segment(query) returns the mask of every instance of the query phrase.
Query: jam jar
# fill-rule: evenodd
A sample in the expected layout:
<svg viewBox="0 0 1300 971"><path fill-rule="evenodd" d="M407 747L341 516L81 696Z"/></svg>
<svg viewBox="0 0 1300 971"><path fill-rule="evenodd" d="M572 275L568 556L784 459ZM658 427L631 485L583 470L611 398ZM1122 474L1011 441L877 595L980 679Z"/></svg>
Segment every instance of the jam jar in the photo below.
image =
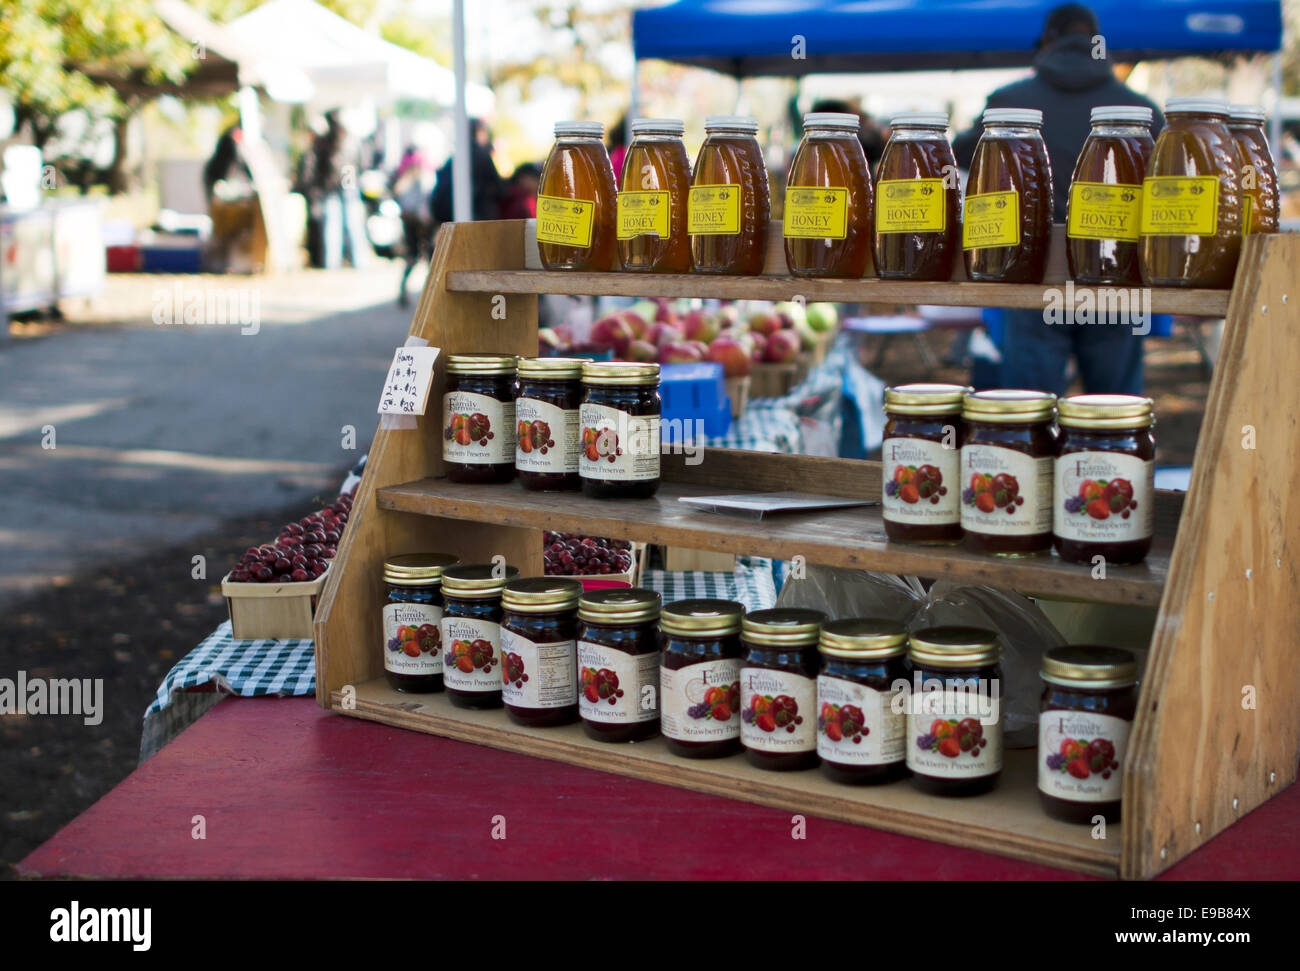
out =
<svg viewBox="0 0 1300 971"><path fill-rule="evenodd" d="M515 396L516 360L513 356L489 354L450 354L446 366L446 390L443 396L443 456L448 480L459 483L499 483L511 481L515 474Z"/></svg>
<svg viewBox="0 0 1300 971"><path fill-rule="evenodd" d="M740 673L741 715L741 738L747 760L758 768L782 771L814 768L819 762L817 751L816 691L820 662L818 648L821 625L828 619L823 612L798 608L779 608L748 613L742 621L742 640L746 653Z"/></svg>
<svg viewBox="0 0 1300 971"><path fill-rule="evenodd" d="M740 668L744 652L740 638L744 606L738 602L716 599L686 599L664 606L659 622L664 639L660 676L662 731L668 751L687 758L716 758L740 753Z"/></svg>
<svg viewBox="0 0 1300 971"><path fill-rule="evenodd" d="M805 132L788 172L784 203L783 226L785 256L789 273L795 277L861 278L869 266L873 209L873 187L868 164L859 136L860 118L850 113L816 112L804 115Z"/></svg>
<svg viewBox="0 0 1300 971"><path fill-rule="evenodd" d="M580 408L582 399L581 381L583 360L568 358L529 358L518 361L518 396L515 403L516 431L515 465L518 479L525 488L536 491L578 491L582 487L578 469Z"/></svg>
<svg viewBox="0 0 1300 971"><path fill-rule="evenodd" d="M764 267L770 210L770 190L766 167L756 136L758 120L747 116L709 116L705 122L706 138L696 159L688 201L688 229L691 239L692 267L699 273L758 275Z"/></svg>
<svg viewBox="0 0 1300 971"><path fill-rule="evenodd" d="M1262 107L1232 103L1229 108L1228 127L1236 142L1245 166L1242 177L1242 235L1279 232L1280 220L1280 195L1276 168L1264 127L1267 115Z"/></svg>
<svg viewBox="0 0 1300 971"><path fill-rule="evenodd" d="M1034 109L990 108L982 116L984 130L976 148L969 174L963 212L963 253L967 275L974 281L1041 283L1045 271L1054 213L1053 175L1042 135L1042 112Z"/></svg>
<svg viewBox="0 0 1300 971"><path fill-rule="evenodd" d="M440 626L443 613L443 600L441 588L443 570L458 563L457 557L441 554L401 554L384 560L383 577L388 589L386 602L382 611L384 669L389 685L396 690L414 693L430 693L443 691L443 661Z"/></svg>
<svg viewBox="0 0 1300 971"><path fill-rule="evenodd" d="M1153 116L1150 108L1138 106L1102 106L1091 109L1091 131L1081 150L1071 180L1067 220L1067 260L1070 277L1085 284L1141 284L1141 277L1137 260L1143 179L1155 143L1150 130Z"/></svg>
<svg viewBox="0 0 1300 971"><path fill-rule="evenodd" d="M1138 665L1132 652L1114 647L1062 646L1045 652L1040 673L1045 684L1040 703L1038 758L1038 787L1043 810L1054 818L1073 823L1091 825L1098 814L1113 823L1121 818L1122 779L1130 732L1138 703Z"/></svg>
<svg viewBox="0 0 1300 971"><path fill-rule="evenodd" d="M617 362L584 362L582 374L584 395L580 410L580 439L579 470L584 494L596 498L649 498L657 492L660 482L660 421L662 402L659 390L659 365L651 363Z"/></svg>
<svg viewBox="0 0 1300 971"><path fill-rule="evenodd" d="M964 396L973 389L957 385L916 383L886 388L884 397L886 418L881 457L882 479L882 516L887 537L894 542L949 544L960 542L963 535L961 525L961 448L966 433L962 415Z"/></svg>
<svg viewBox="0 0 1300 971"><path fill-rule="evenodd" d="M1166 104L1166 126L1158 136L1145 178L1140 229L1139 260L1143 281L1149 286L1228 288L1232 284L1240 250L1242 227L1242 196L1239 179L1244 162L1235 139L1227 127L1228 103L1210 98L1174 98Z"/></svg>
<svg viewBox="0 0 1300 971"><path fill-rule="evenodd" d="M911 633L908 656L913 673L907 716L906 761L916 788L935 795L964 796L986 792L994 788L1003 766L1001 645L996 632L974 627L932 627Z"/></svg>
<svg viewBox="0 0 1300 971"><path fill-rule="evenodd" d="M1152 399L1137 396L1093 394L1062 398L1058 403L1059 452L1055 467L1053 508L1055 549L1064 560L1090 564L1097 555L1113 566L1141 563L1151 548L1154 531L1154 475L1155 443L1151 428L1154 423Z"/></svg>
<svg viewBox="0 0 1300 971"><path fill-rule="evenodd" d="M890 136L880 160L877 174L873 250L876 273L883 279L949 282L961 243L960 214L961 205L956 160L947 136L948 116L945 112L908 112L895 115L891 122Z"/></svg>
<svg viewBox="0 0 1300 971"><path fill-rule="evenodd" d="M449 700L457 707L478 709L502 707L502 693L500 624L503 616L501 598L505 583L517 577L519 572L514 566L477 565L459 565L446 568L442 575L443 614L441 621L441 639L443 647L444 681Z"/></svg>
<svg viewBox="0 0 1300 971"><path fill-rule="evenodd" d="M1052 547L1052 510L1054 462L1057 452L1057 435L1053 422L1056 398L1052 393L1018 390L995 390L966 394L963 411L967 434L962 448L960 480L962 484L961 523L967 546L975 551L1004 556L1023 556L1046 552Z"/></svg>
<svg viewBox="0 0 1300 971"><path fill-rule="evenodd" d="M577 651L580 714L586 734L599 742L639 742L660 733L659 673L661 642L658 624L662 597L657 592L636 588L615 588L585 592L580 600Z"/></svg>
<svg viewBox="0 0 1300 971"><path fill-rule="evenodd" d="M546 161L540 178L537 201L537 239L542 266L548 270L611 271L618 269L617 234L617 210L615 178L607 151L603 143L604 126L597 122L566 121L554 124L555 143Z"/></svg>
<svg viewBox="0 0 1300 971"><path fill-rule="evenodd" d="M823 773L834 781L853 784L874 784L894 781L907 775L905 746L907 729L905 706L907 674L904 658L908 641L906 627L888 620L857 618L829 622L823 626L820 637L821 671L817 680L818 725L817 748Z"/></svg>
<svg viewBox="0 0 1300 971"><path fill-rule="evenodd" d="M504 587L502 595L503 619L501 626L502 698L509 718L517 724L534 727L547 727L573 723L579 719L576 661L577 607L583 589L580 580L542 577L510 580Z"/></svg>
<svg viewBox="0 0 1300 971"><path fill-rule="evenodd" d="M665 273L688 273L691 267L690 242L686 224L687 200L691 178L690 160L683 142L684 124L681 120L638 118L631 122L632 140L624 159L618 198L618 250L623 270Z"/></svg>

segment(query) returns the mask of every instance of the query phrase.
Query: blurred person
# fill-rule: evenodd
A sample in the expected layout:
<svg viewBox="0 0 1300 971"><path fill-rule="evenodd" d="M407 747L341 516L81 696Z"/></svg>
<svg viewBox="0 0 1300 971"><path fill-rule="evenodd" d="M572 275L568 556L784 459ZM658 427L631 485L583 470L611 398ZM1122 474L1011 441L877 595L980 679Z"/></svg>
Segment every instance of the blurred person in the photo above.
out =
<svg viewBox="0 0 1300 971"><path fill-rule="evenodd" d="M500 219L504 193L504 185L493 158L493 147L490 132L481 119L470 119L471 153L471 217L474 221ZM445 222L453 222L453 178L454 152L438 172L432 198L432 212L435 228Z"/></svg>
<svg viewBox="0 0 1300 971"><path fill-rule="evenodd" d="M615 126L609 130L607 137L607 146L612 167L617 183L621 184L621 179L623 164L628 150L627 139L627 133L629 122L628 114L624 113L619 119Z"/></svg>
<svg viewBox="0 0 1300 971"><path fill-rule="evenodd" d="M432 221L431 198L435 175L435 170L432 161L422 149L413 144L407 147L394 174L391 191L401 210L404 242L404 268L399 287L398 304L405 308L409 303L407 284L410 276L417 263L428 259L431 251L432 237Z"/></svg>
<svg viewBox="0 0 1300 971"><path fill-rule="evenodd" d="M858 110L847 101L840 99L820 99L812 104L810 112L820 113L824 112L853 114L859 117L859 138L873 175L883 153L886 139L880 127L872 120L871 116Z"/></svg>
<svg viewBox="0 0 1300 971"><path fill-rule="evenodd" d="M252 178L242 153L243 132L239 124L231 124L219 137L213 152L204 167L202 177L207 201L211 203L217 183L233 180L236 176L243 182L251 186Z"/></svg>
<svg viewBox="0 0 1300 971"><path fill-rule="evenodd" d="M338 269L346 256L355 268L363 268L369 264L370 248L365 236L363 211L358 186L360 171L360 150L357 141L349 133L335 108L325 113L326 132L316 136L310 149L304 156L299 178L301 189L307 197L312 213L320 221L322 266L327 269Z"/></svg>
<svg viewBox="0 0 1300 971"><path fill-rule="evenodd" d="M505 194L501 215L502 219L527 219L536 217L536 199L540 181L541 167L533 163L524 163L518 166L507 181Z"/></svg>

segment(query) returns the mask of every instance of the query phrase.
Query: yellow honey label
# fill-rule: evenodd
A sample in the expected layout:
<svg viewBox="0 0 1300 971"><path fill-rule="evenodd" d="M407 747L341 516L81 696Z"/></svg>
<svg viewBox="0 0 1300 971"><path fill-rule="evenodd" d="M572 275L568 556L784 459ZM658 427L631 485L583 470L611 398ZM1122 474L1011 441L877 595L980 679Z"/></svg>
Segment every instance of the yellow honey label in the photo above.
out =
<svg viewBox="0 0 1300 971"><path fill-rule="evenodd" d="M915 180L884 180L879 183L876 204L876 232L883 233L946 232L947 198L943 179L919 179Z"/></svg>
<svg viewBox="0 0 1300 971"><path fill-rule="evenodd" d="M665 240L670 234L670 194L666 191L627 191L619 193L617 200L617 215L618 219L617 238L621 240L629 240L643 235L660 237Z"/></svg>
<svg viewBox="0 0 1300 971"><path fill-rule="evenodd" d="M539 195L537 201L537 238L539 242L586 248L591 246L595 205L594 201Z"/></svg>
<svg viewBox="0 0 1300 971"><path fill-rule="evenodd" d="M1253 226L1253 212L1254 198L1248 193L1243 193L1242 218L1242 236L1249 235L1254 231Z"/></svg>
<svg viewBox="0 0 1300 971"><path fill-rule="evenodd" d="M740 205L741 201L741 187L735 184L693 186L690 190L688 201L688 233L698 235L738 235L741 230Z"/></svg>
<svg viewBox="0 0 1300 971"><path fill-rule="evenodd" d="M1142 187L1138 185L1077 182L1071 185L1067 224L1067 235L1072 238L1130 240L1139 240L1139 225L1142 203Z"/></svg>
<svg viewBox="0 0 1300 971"><path fill-rule="evenodd" d="M1140 230L1143 235L1216 235L1218 226L1218 199L1219 179L1214 176L1162 176L1146 178L1144 182Z"/></svg>
<svg viewBox="0 0 1300 971"><path fill-rule="evenodd" d="M845 239L847 235L847 216L848 188L824 187L793 187L786 190L783 222L784 236L794 238Z"/></svg>
<svg viewBox="0 0 1300 971"><path fill-rule="evenodd" d="M966 196L964 207L963 232L963 249L969 249L1009 246L1019 246L1020 239L1019 193L1014 191L1000 191Z"/></svg>

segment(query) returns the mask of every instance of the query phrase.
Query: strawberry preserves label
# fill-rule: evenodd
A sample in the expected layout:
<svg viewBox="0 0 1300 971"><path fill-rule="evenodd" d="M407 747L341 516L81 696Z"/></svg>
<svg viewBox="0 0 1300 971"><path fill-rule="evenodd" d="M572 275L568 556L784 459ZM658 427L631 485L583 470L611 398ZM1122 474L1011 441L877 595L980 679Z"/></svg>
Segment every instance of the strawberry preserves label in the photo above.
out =
<svg viewBox="0 0 1300 971"><path fill-rule="evenodd" d="M539 473L572 474L578 472L578 447L579 409L562 409L550 403L530 398L519 398L516 402L516 448L515 463L518 470Z"/></svg>
<svg viewBox="0 0 1300 971"><path fill-rule="evenodd" d="M502 661L502 687L504 703L515 707L539 709L571 706L577 703L576 648L574 640L544 643L535 642L502 627L500 646Z"/></svg>
<svg viewBox="0 0 1300 971"><path fill-rule="evenodd" d="M963 529L979 533L1013 536L1047 533L1052 529L1053 458L1035 458L1017 450L981 444L967 444L961 448L961 524Z"/></svg>
<svg viewBox="0 0 1300 971"><path fill-rule="evenodd" d="M818 713L817 730L817 751L821 758L841 764L856 765L879 765L899 762L905 758L906 713L900 708L895 712L893 705L897 690L879 691L857 682L821 675L817 680Z"/></svg>
<svg viewBox="0 0 1300 971"><path fill-rule="evenodd" d="M444 434L443 458L448 461L471 464L494 464L513 463L515 459L515 405L513 401L504 402L490 396L466 392L450 392L443 396Z"/></svg>
<svg viewBox="0 0 1300 971"><path fill-rule="evenodd" d="M740 691L742 707L741 739L744 746L760 751L778 753L797 753L815 750L817 746L815 713L816 701L816 680L792 673L763 668L741 668Z"/></svg>
<svg viewBox="0 0 1300 971"><path fill-rule="evenodd" d="M1066 539L1089 542L1121 542L1145 539L1153 535L1154 463L1127 454L1105 451L1083 451L1067 453L1056 460L1054 499L1054 534Z"/></svg>
<svg viewBox="0 0 1300 971"><path fill-rule="evenodd" d="M941 525L956 524L960 519L960 450L946 447L940 442L914 438L891 438L884 441L882 451L883 495L883 518L893 522L917 525Z"/></svg>
<svg viewBox="0 0 1300 971"><path fill-rule="evenodd" d="M634 416L627 412L604 405L584 403L579 414L581 431L579 465L580 474L586 478L620 481L638 481L658 478L660 474L660 420L658 416Z"/></svg>
<svg viewBox="0 0 1300 971"><path fill-rule="evenodd" d="M426 676L443 672L443 660L440 649L441 640L440 629L442 610L438 605L413 603L388 603L382 609L385 646L384 659L385 669L396 674Z"/></svg>
<svg viewBox="0 0 1300 971"><path fill-rule="evenodd" d="M907 718L906 761L909 768L924 775L955 779L980 777L995 773L1002 768L1002 728L1000 700L991 698L985 689L972 686L971 690L944 689L913 694L910 698Z"/></svg>
<svg viewBox="0 0 1300 971"><path fill-rule="evenodd" d="M500 690L502 686L500 646L500 625L494 622L473 618L443 616L441 623L445 687L468 692L484 692Z"/></svg>
<svg viewBox="0 0 1300 971"><path fill-rule="evenodd" d="M678 669L660 668L660 686L662 710L661 730L664 735L678 741L701 742L716 742L739 738L740 731L740 659L724 659L693 664Z"/></svg>
<svg viewBox="0 0 1300 971"><path fill-rule="evenodd" d="M1132 722L1117 717L1076 711L1050 710L1041 713L1039 722L1038 787L1044 794L1071 801L1100 803L1120 800L1122 791L1122 769Z"/></svg>
<svg viewBox="0 0 1300 971"><path fill-rule="evenodd" d="M659 716L659 656L658 651L641 655L633 655L586 641L579 641L577 645L580 714L586 720L608 724L627 724L653 720Z"/></svg>

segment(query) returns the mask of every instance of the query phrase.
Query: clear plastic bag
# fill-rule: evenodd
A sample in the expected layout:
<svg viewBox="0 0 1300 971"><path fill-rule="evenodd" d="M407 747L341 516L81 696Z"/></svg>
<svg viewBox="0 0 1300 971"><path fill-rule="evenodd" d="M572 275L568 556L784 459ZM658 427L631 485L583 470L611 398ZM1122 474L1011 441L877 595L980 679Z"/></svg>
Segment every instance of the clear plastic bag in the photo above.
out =
<svg viewBox="0 0 1300 971"><path fill-rule="evenodd" d="M801 607L823 611L833 620L860 617L884 618L906 625L926 600L925 589L916 578L880 573L807 565L803 567L803 578L797 578L793 564L777 599L777 607Z"/></svg>

